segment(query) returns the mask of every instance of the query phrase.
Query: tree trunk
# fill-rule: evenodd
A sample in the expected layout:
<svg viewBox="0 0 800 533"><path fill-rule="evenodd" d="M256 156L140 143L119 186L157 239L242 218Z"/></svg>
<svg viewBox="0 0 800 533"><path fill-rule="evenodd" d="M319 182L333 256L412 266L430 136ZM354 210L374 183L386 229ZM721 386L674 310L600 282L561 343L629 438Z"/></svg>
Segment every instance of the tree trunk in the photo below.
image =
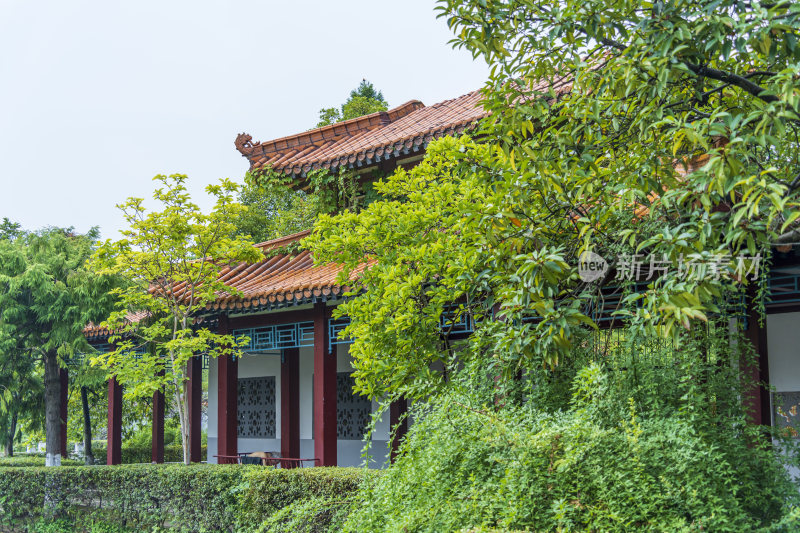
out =
<svg viewBox="0 0 800 533"><path fill-rule="evenodd" d="M16 428L18 419L18 415L15 410L12 414L8 432L6 438L5 449L5 453L6 457L13 457L13 450L14 440L16 433Z"/></svg>
<svg viewBox="0 0 800 533"><path fill-rule="evenodd" d="M184 380L180 385L176 384L176 402L179 415L180 428L182 441L182 448L184 460L184 464L189 465L190 461L189 435L188 420L188 398L187 381ZM180 393L182 389L183 394Z"/></svg>
<svg viewBox="0 0 800 533"><path fill-rule="evenodd" d="M88 465L92 465L95 463L92 448L92 432L90 412L88 397L88 392L86 387L81 386L81 398L83 417L83 429L84 453L85 463Z"/></svg>
<svg viewBox="0 0 800 533"><path fill-rule="evenodd" d="M61 387L60 368L55 350L45 353L45 420L46 442L46 466L61 466L61 410L60 406L61 396Z"/></svg>
<svg viewBox="0 0 800 533"><path fill-rule="evenodd" d="M54 350L46 353L44 358L45 374L45 419L46 441L46 458L45 465L49 467L61 465L61 373L56 352ZM44 486L44 500L43 513L45 517L52 519L57 518L62 498L61 483L58 474L45 475Z"/></svg>

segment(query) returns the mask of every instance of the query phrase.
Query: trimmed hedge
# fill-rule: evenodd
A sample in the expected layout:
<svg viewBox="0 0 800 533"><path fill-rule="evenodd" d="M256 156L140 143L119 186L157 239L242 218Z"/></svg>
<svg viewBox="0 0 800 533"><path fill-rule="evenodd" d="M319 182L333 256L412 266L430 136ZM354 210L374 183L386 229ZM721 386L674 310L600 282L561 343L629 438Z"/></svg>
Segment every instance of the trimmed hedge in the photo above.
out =
<svg viewBox="0 0 800 533"><path fill-rule="evenodd" d="M99 522L115 531L150 530L167 527L171 531L209 532L214 531L281 531L282 516L275 519L290 504L335 500L341 503L353 496L364 479L375 475L374 471L348 468L313 468L286 470L252 465L122 465L114 466L43 468L0 468L0 522L8 527L25 528L45 524L59 525L55 531L90 531ZM339 525L326 523L333 515L328 512L320 512L317 524L309 524L314 531L337 530ZM51 506L44 521L46 492ZM289 522L292 513L285 513Z"/></svg>
<svg viewBox="0 0 800 533"><path fill-rule="evenodd" d="M123 444L121 451L121 460L123 464L151 463L152 453L151 446L127 446ZM183 451L181 445L165 446L164 454L165 462L183 462ZM106 465L107 450L105 446L93 447L92 451L97 464ZM207 458L207 445L201 446L201 459Z"/></svg>
<svg viewBox="0 0 800 533"><path fill-rule="evenodd" d="M0 457L0 467L45 467L45 457L38 455L18 455L20 456L6 457ZM79 466L84 464L83 461L62 458L61 462L62 466Z"/></svg>

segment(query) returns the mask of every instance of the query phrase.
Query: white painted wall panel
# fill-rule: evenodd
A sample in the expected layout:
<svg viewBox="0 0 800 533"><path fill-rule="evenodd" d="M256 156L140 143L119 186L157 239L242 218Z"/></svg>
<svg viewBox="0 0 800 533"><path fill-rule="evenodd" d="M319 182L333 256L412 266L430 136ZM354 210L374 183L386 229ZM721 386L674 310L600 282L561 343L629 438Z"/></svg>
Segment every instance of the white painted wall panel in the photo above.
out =
<svg viewBox="0 0 800 533"><path fill-rule="evenodd" d="M217 459L213 456L217 454L218 430L218 394L217 375L218 363L216 358L209 358L208 381L208 423L207 434L208 438L207 455L206 461L209 463L217 464Z"/></svg>
<svg viewBox="0 0 800 533"><path fill-rule="evenodd" d="M800 313L782 313L767 315L767 326L769 373L771 383L778 392L800 391Z"/></svg>
<svg viewBox="0 0 800 533"><path fill-rule="evenodd" d="M313 347L299 348L300 363L299 368L300 402L300 435L301 441L305 439L309 440L313 439ZM313 457L313 446L311 454L309 457Z"/></svg>

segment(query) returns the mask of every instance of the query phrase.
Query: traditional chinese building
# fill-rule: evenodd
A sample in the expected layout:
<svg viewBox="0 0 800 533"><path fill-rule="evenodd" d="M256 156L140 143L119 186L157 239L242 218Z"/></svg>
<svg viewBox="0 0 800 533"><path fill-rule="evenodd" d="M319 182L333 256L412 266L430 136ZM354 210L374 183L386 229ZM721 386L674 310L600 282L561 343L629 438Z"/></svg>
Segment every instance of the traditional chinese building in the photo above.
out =
<svg viewBox="0 0 800 533"><path fill-rule="evenodd" d="M245 355L237 360L227 357L204 362L199 356L189 364L192 461L224 462L242 452L268 451L290 458L317 458L322 465L360 465L363 433L377 404L353 394L348 340L337 337L346 324L332 318L332 312L342 300L342 288L335 282L340 269L335 265L314 266L310 252L288 253L285 248L307 236L307 231L258 244L268 257L256 264L223 269L220 278L242 295L221 298L211 307L210 318L220 332L250 337ZM414 100L393 109L266 142L253 142L251 135L239 134L234 145L249 162L251 171L267 167L291 177L293 186L302 188L310 171L347 169L365 181L420 162L431 139L463 132L487 114L478 105L480 94L475 92L430 106ZM795 246L775 251L768 281L771 297L766 304L767 318L760 324L752 294L738 320L745 320L747 336L758 355L758 364L750 369L755 381L775 387L754 386L747 400L753 423L770 425L786 423L778 408L787 411L800 401L800 255ZM109 384L109 425L108 464L120 462L121 390L113 379ZM399 421L407 406L400 401L377 424L371 451L373 465L385 464L390 427ZM208 365L208 456L202 458L199 444L203 363ZM164 397L157 394L154 400L153 461L163 461L163 433ZM598 309L594 317L598 323L613 327L610 311L619 299L609 293L604 309ZM91 343L103 344L109 332L94 328L86 331ZM468 334L472 326L466 320L455 333Z"/></svg>
<svg viewBox="0 0 800 533"><path fill-rule="evenodd" d="M332 311L342 300L342 288L335 283L340 268L335 265L314 266L310 252L288 253L283 249L307 236L305 231L256 245L269 257L259 263L221 270L221 279L242 294L219 299L210 310L220 333L249 336L251 342L239 360L224 357L208 361L208 457L200 457L200 424L203 359L198 357L189 364L191 461L224 462L242 452L268 451L290 458L317 458L320 465L360 465L363 434L377 403L353 394L348 341L337 337L346 324L331 317ZM349 169L363 182L391 172L399 166L409 168L421 160L431 139L461 133L487 114L478 105L480 94L475 92L428 107L415 100L392 109L267 142L253 142L250 135L240 134L234 146L248 159L251 171L268 166L293 178L293 186L303 187L308 172L318 169ZM109 384L108 464L120 463L121 388L113 379ZM373 466L385 462L390 424L395 425L408 406L398 402L378 423L372 439ZM158 393L154 399L153 461L163 461L163 433L164 397ZM96 328L86 330L91 344L104 344L109 332Z"/></svg>

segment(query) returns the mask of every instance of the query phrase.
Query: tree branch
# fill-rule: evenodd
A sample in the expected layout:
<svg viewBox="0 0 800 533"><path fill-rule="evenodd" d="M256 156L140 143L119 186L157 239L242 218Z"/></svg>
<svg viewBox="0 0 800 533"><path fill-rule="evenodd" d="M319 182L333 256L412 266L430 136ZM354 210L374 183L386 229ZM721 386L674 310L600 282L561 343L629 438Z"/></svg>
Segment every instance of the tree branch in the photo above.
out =
<svg viewBox="0 0 800 533"><path fill-rule="evenodd" d="M745 77L709 67L704 65L697 65L684 60L680 60L686 67L696 75L721 81L738 87L767 103L779 101L777 97L773 95L763 95L765 89L749 80ZM592 35L584 28L578 27L579 30L588 37L597 39L600 43L620 51L625 51L628 47L621 43L612 39L606 38L598 38Z"/></svg>
<svg viewBox="0 0 800 533"><path fill-rule="evenodd" d="M776 239L775 244L781 245L790 244L794 244L800 242L800 228L796 228L782 234Z"/></svg>
<svg viewBox="0 0 800 533"><path fill-rule="evenodd" d="M725 82L738 87L767 103L776 102L780 100L774 95L762 95L765 91L765 89L744 77L716 69L703 65L696 65L686 61L682 61L691 71L697 75Z"/></svg>

